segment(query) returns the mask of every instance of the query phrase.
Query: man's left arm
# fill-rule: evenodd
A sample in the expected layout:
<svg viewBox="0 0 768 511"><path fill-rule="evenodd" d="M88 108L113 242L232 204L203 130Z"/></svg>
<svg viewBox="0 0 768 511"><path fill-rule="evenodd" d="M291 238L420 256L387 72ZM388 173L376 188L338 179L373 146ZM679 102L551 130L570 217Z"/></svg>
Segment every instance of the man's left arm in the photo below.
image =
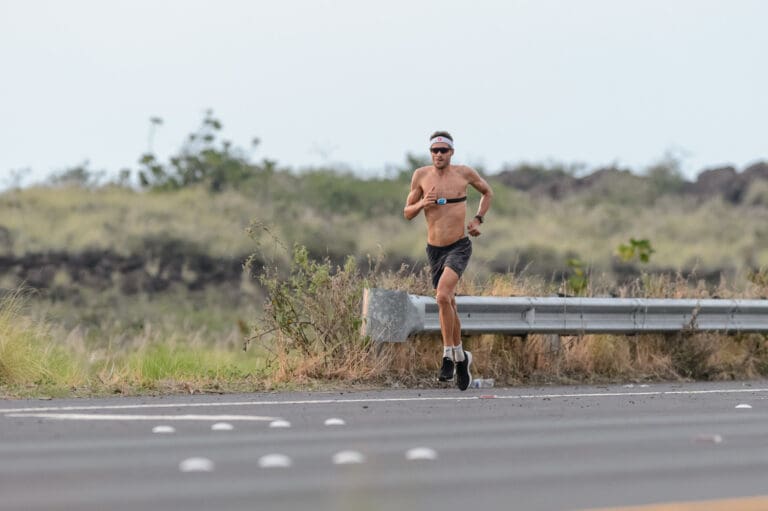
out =
<svg viewBox="0 0 768 511"><path fill-rule="evenodd" d="M468 183L482 194L476 215L472 218L467 226L468 231L470 235L475 236L480 235L479 225L483 222L485 216L491 205L493 195L493 191L487 181L480 176L478 172L468 166Z"/></svg>

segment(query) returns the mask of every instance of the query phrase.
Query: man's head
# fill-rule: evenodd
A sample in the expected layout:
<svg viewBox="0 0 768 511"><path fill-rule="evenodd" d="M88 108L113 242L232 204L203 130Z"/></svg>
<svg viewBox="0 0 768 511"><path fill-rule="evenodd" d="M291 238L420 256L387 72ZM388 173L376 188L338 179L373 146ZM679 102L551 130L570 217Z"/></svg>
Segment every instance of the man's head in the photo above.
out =
<svg viewBox="0 0 768 511"><path fill-rule="evenodd" d="M447 131L435 131L430 137L430 149L433 165L438 169L442 169L447 168L450 164L451 157L453 154L453 138Z"/></svg>

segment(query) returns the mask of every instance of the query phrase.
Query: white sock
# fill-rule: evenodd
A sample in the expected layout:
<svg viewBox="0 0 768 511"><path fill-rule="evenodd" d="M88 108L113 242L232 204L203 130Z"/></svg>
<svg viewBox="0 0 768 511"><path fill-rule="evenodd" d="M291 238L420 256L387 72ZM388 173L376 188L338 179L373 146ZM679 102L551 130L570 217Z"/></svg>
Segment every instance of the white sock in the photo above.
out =
<svg viewBox="0 0 768 511"><path fill-rule="evenodd" d="M465 357L464 351L461 343L457 346L454 346L453 351L454 349L454 360L458 362L460 362L464 361Z"/></svg>
<svg viewBox="0 0 768 511"><path fill-rule="evenodd" d="M444 346L443 356L444 358L446 357L451 359L452 361L453 359L453 347L446 347Z"/></svg>

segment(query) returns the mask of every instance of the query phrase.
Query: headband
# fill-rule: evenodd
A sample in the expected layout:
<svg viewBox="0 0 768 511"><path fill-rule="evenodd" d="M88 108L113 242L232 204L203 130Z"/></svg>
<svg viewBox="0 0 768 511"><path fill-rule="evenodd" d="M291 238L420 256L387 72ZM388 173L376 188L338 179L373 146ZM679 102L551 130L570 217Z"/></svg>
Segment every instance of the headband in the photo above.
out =
<svg viewBox="0 0 768 511"><path fill-rule="evenodd" d="M453 142L452 140L446 137L440 136L438 136L431 139L430 140L430 148L433 144L438 143L443 143L448 144L450 148L454 148Z"/></svg>

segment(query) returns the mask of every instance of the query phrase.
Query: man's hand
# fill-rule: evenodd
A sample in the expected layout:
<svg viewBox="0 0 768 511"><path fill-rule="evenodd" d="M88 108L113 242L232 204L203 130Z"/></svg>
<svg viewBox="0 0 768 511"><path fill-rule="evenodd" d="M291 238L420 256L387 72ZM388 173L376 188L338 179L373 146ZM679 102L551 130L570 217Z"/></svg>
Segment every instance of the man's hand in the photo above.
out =
<svg viewBox="0 0 768 511"><path fill-rule="evenodd" d="M469 223L467 226L468 233L472 236L475 237L479 236L481 233L479 229L480 222L477 218L473 218Z"/></svg>
<svg viewBox="0 0 768 511"><path fill-rule="evenodd" d="M421 205L423 209L427 209L436 205L437 193L436 195L435 186L433 186L427 194L422 198Z"/></svg>

